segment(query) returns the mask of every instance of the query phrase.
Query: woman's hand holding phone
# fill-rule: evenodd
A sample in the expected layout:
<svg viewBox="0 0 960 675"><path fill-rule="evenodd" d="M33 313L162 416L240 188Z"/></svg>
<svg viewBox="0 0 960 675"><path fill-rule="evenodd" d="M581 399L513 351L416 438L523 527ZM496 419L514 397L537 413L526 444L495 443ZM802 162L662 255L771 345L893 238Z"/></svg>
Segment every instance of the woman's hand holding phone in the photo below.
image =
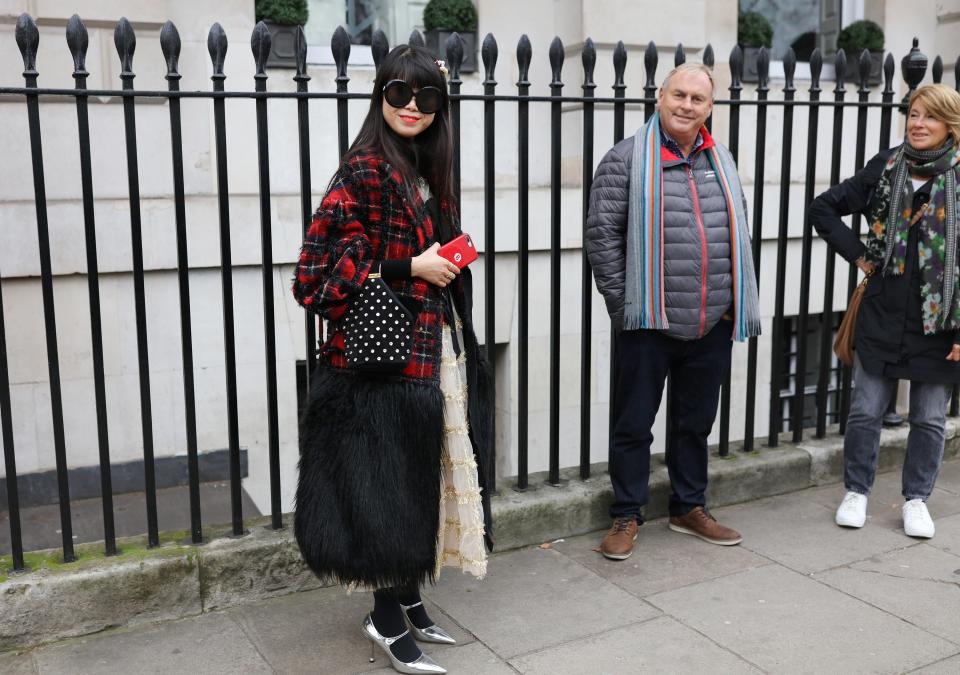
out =
<svg viewBox="0 0 960 675"><path fill-rule="evenodd" d="M446 286L454 280L461 270L452 262L440 256L437 252L441 245L435 242L432 246L411 260L411 275L423 279L441 288Z"/></svg>

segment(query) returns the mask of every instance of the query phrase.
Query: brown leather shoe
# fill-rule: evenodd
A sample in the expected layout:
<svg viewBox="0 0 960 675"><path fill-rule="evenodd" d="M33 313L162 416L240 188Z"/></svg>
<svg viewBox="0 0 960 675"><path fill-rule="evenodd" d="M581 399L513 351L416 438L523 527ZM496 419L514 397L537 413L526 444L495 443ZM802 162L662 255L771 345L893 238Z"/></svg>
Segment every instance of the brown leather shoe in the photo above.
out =
<svg viewBox="0 0 960 675"><path fill-rule="evenodd" d="M602 541L600 549L602 554L608 559L621 560L628 558L633 553L634 543L638 535L638 525L636 519L631 516L614 519L612 526Z"/></svg>
<svg viewBox="0 0 960 675"><path fill-rule="evenodd" d="M669 518L669 528L674 531L695 536L710 543L720 545L736 545L742 541L742 536L736 531L719 523L701 506L697 506L684 516L674 516Z"/></svg>

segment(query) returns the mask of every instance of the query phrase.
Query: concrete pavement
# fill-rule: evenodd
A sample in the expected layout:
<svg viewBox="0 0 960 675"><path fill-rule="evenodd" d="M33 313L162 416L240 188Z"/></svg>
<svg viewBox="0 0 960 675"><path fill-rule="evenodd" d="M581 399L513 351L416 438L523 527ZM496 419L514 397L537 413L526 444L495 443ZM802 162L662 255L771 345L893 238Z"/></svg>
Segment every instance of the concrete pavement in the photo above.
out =
<svg viewBox="0 0 960 675"><path fill-rule="evenodd" d="M460 641L456 647L426 647L426 651L453 673L876 673L960 673L960 459L946 462L929 505L937 525L937 537L925 542L904 536L899 517L899 471L881 475L870 502L868 524L861 530L841 530L831 520L843 487L830 485L717 509L715 516L744 533L743 545L720 548L668 530L663 519L642 526L635 555L623 562L607 561L595 551L601 532L493 556L486 581L479 582L447 569L438 585L425 593L430 614ZM181 620L117 630L65 641L22 653L0 655L0 673L391 673L382 654L369 664L370 649L359 633L360 620L372 602L368 593L326 588L257 602Z"/></svg>

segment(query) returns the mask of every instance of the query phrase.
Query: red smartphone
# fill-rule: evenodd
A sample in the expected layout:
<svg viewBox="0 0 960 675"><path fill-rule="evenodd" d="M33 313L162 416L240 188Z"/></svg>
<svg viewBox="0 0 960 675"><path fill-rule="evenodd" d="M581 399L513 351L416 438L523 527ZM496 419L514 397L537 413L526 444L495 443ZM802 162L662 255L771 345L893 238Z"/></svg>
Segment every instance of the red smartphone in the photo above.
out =
<svg viewBox="0 0 960 675"><path fill-rule="evenodd" d="M438 254L450 261L462 269L477 259L478 255L476 248L469 234L464 233L438 248Z"/></svg>

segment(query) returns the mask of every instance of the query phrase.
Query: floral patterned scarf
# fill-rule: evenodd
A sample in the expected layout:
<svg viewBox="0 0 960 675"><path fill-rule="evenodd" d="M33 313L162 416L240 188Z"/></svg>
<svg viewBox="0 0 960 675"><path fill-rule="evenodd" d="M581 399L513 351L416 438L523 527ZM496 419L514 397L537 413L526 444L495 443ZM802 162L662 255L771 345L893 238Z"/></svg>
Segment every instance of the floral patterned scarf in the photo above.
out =
<svg viewBox="0 0 960 675"><path fill-rule="evenodd" d="M919 151L904 143L886 164L871 201L868 212L871 226L867 234L867 260L881 267L885 275L904 275L914 192L909 175L933 178L928 206L918 223L918 260L923 282L921 290L923 330L925 334L957 330L960 326L960 270L957 266L957 211L960 164L960 146L948 139L947 144L937 150Z"/></svg>

